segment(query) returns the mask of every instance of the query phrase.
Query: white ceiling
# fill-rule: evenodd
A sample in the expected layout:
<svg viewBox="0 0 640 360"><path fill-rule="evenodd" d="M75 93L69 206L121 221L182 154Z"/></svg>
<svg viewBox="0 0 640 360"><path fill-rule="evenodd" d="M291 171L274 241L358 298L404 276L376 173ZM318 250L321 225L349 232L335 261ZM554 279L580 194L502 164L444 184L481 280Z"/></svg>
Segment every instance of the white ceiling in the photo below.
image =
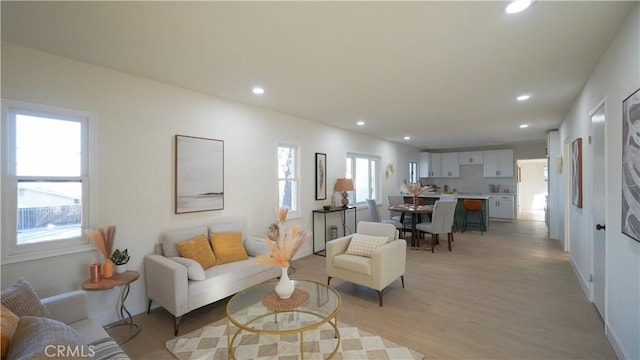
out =
<svg viewBox="0 0 640 360"><path fill-rule="evenodd" d="M145 77L224 98L256 105L389 140L431 149L465 148L544 140L548 130L557 128L632 6L638 2L586 1L557 2L539 1L523 14L505 15L505 1L480 2L138 2L1 2L2 39L63 56ZM260 97L251 93L252 85L263 85L267 92ZM524 93L532 95L528 102L517 102L514 97ZM359 119L367 122L362 128L355 125ZM518 128L523 122L531 125L526 129Z"/></svg>

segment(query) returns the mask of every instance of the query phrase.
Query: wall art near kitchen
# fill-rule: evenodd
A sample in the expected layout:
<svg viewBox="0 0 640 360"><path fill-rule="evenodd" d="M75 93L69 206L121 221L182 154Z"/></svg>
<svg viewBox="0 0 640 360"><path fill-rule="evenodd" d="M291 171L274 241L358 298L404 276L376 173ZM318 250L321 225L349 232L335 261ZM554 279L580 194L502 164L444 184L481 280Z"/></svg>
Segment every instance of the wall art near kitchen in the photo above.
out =
<svg viewBox="0 0 640 360"><path fill-rule="evenodd" d="M325 200L327 191L326 182L326 154L322 153L315 153L315 159L316 167L315 165L316 177L316 190L315 192L316 196L316 200Z"/></svg>
<svg viewBox="0 0 640 360"><path fill-rule="evenodd" d="M622 143L622 232L640 243L640 88L637 91L623 101L623 120Z"/></svg>
<svg viewBox="0 0 640 360"><path fill-rule="evenodd" d="M582 208L582 138L578 138L572 142L571 165L571 178L572 204L578 208Z"/></svg>
<svg viewBox="0 0 640 360"><path fill-rule="evenodd" d="M218 210L224 209L224 142L220 140L180 135L175 135L175 214L203 211Z"/></svg>

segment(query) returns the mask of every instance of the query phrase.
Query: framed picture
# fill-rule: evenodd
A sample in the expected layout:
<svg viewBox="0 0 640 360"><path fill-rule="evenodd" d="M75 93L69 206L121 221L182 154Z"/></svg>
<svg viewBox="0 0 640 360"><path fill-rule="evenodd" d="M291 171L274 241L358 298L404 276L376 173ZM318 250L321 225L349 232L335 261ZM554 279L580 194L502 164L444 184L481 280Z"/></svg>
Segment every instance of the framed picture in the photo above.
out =
<svg viewBox="0 0 640 360"><path fill-rule="evenodd" d="M326 179L326 154L322 153L315 153L315 173L316 189L315 194L316 200L325 200L327 192Z"/></svg>
<svg viewBox="0 0 640 360"><path fill-rule="evenodd" d="M578 138L572 142L571 165L571 178L572 204L578 208L582 208L582 138Z"/></svg>
<svg viewBox="0 0 640 360"><path fill-rule="evenodd" d="M220 140L180 135L175 135L175 214L215 210L220 210L224 208L224 142Z"/></svg>
<svg viewBox="0 0 640 360"><path fill-rule="evenodd" d="M639 242L640 242L640 173L639 169L640 159L640 139L637 134L640 134L640 88L623 101L623 120L622 143L622 225L621 229L624 234Z"/></svg>

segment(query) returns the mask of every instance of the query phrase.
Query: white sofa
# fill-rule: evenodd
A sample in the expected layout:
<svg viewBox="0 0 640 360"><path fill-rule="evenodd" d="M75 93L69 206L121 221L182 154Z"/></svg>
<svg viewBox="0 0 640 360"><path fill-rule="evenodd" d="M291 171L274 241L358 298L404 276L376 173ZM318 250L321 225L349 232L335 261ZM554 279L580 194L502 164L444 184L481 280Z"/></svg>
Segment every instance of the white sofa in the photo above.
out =
<svg viewBox="0 0 640 360"><path fill-rule="evenodd" d="M31 309L36 312L32 315L22 313L10 338L6 356L7 360L21 359L88 358L96 360L128 360L129 358L123 350L107 333L97 320L89 318L87 294L82 290L68 292L38 300L34 292L32 298L23 296L27 292L21 291L20 305L14 302L14 306L21 306L21 311ZM41 313L37 308L43 304L47 314ZM34 307L35 301L40 303Z"/></svg>
<svg viewBox="0 0 640 360"><path fill-rule="evenodd" d="M144 261L147 297L149 298L148 313L154 300L174 316L174 334L178 335L179 323L182 316L193 310L225 298L249 287L274 278L280 275L280 268L257 263L252 259L259 254L269 254L269 250L263 238L246 236L246 221L242 218L227 218L217 220L209 226L199 226L170 231L163 234L160 243L156 245L155 253L146 255ZM244 236L243 243L249 259L214 266L204 271L204 280L194 280L202 278L191 273L193 269L182 263L175 243L191 239L205 233L208 239L211 232L230 232L240 231Z"/></svg>
<svg viewBox="0 0 640 360"><path fill-rule="evenodd" d="M350 243L355 234L350 235L327 242L326 249L326 269L328 277L327 285L330 285L331 279L335 277L368 287L377 291L380 306L382 306L383 290L396 279L400 278L404 289L404 276L406 265L406 255L407 247L405 239L398 239L398 231L394 225L382 223L362 221L358 223L356 234L387 237L387 243L374 249L369 257L354 255L346 253Z"/></svg>

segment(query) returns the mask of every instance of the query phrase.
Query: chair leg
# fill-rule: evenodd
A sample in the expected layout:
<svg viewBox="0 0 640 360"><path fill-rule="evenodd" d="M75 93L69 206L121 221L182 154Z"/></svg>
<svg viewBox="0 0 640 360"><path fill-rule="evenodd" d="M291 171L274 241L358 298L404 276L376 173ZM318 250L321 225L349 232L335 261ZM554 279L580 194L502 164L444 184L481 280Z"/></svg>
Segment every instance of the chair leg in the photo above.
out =
<svg viewBox="0 0 640 360"><path fill-rule="evenodd" d="M405 288L404 277L404 275L401 275L401 277L402 287Z"/></svg>
<svg viewBox="0 0 640 360"><path fill-rule="evenodd" d="M378 290L379 305L381 308L383 305L383 290Z"/></svg>
<svg viewBox="0 0 640 360"><path fill-rule="evenodd" d="M177 336L178 334L179 327L179 323L182 317L183 316L177 316L179 317L174 316L174 336Z"/></svg>
<svg viewBox="0 0 640 360"><path fill-rule="evenodd" d="M327 286L330 286L330 282L332 278L333 277L329 276L327 282Z"/></svg>
<svg viewBox="0 0 640 360"><path fill-rule="evenodd" d="M150 312L151 307L152 303L152 301L150 298L149 300L147 312L148 315Z"/></svg>
<svg viewBox="0 0 640 360"><path fill-rule="evenodd" d="M467 227L468 215L468 210L465 209L465 212L463 222L461 229L461 233L465 231Z"/></svg>
<svg viewBox="0 0 640 360"><path fill-rule="evenodd" d="M452 247L451 244L453 236L453 234L452 233L448 233L448 250L451 251L452 251Z"/></svg>
<svg viewBox="0 0 640 360"><path fill-rule="evenodd" d="M435 241L436 243L437 234L432 234L431 250L433 254L434 253Z"/></svg>
<svg viewBox="0 0 640 360"><path fill-rule="evenodd" d="M486 229L484 218L485 218L483 212L481 208L480 212L481 224L481 234L482 236L484 231L485 233Z"/></svg>

